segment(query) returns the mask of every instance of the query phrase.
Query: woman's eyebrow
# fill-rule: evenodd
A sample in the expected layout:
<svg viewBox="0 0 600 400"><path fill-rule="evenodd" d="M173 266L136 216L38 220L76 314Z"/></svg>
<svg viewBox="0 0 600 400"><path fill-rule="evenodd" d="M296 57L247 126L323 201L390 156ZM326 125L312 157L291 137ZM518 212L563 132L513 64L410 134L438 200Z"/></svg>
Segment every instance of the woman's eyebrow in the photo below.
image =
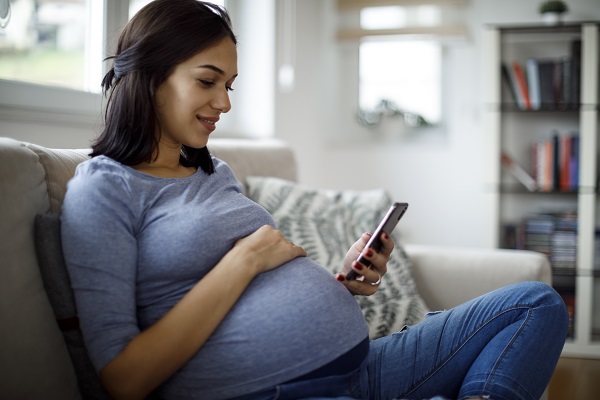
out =
<svg viewBox="0 0 600 400"><path fill-rule="evenodd" d="M206 64L204 65L200 65L196 67L199 68L206 68L212 70L221 75L225 75L225 71L219 68L214 65L210 64ZM236 74L231 78L234 78L238 76L238 74Z"/></svg>
<svg viewBox="0 0 600 400"><path fill-rule="evenodd" d="M226 74L225 73L223 70L213 65L209 64L204 64L206 65L200 65L196 67L199 68L207 68L212 70L222 75Z"/></svg>

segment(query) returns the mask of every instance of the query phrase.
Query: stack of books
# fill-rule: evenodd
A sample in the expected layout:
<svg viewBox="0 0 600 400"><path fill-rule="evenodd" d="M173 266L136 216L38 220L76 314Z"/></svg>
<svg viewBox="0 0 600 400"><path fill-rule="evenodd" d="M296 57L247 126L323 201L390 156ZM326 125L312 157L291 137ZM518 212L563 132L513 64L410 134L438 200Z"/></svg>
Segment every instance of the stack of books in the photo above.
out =
<svg viewBox="0 0 600 400"><path fill-rule="evenodd" d="M576 266L577 238L577 215L573 213L554 217L554 229L551 240L551 252L550 259L552 267L557 271L566 270L574 270Z"/></svg>
<svg viewBox="0 0 600 400"><path fill-rule="evenodd" d="M526 218L518 224L507 224L504 229L503 247L508 248L531 250L547 255L554 271L567 273L574 272L577 262L577 213L573 211L560 211L562 212L539 213Z"/></svg>

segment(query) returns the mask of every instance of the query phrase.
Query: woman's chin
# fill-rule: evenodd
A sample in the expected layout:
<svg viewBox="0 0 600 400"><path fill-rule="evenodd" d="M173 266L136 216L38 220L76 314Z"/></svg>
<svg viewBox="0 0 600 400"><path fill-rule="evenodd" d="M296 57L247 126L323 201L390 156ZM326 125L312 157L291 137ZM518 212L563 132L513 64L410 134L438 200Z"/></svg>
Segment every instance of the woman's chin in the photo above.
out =
<svg viewBox="0 0 600 400"><path fill-rule="evenodd" d="M187 146L196 149L200 149L206 147L208 142L208 135L205 136L207 137L201 138L196 138L193 140L191 140L187 143L183 143Z"/></svg>

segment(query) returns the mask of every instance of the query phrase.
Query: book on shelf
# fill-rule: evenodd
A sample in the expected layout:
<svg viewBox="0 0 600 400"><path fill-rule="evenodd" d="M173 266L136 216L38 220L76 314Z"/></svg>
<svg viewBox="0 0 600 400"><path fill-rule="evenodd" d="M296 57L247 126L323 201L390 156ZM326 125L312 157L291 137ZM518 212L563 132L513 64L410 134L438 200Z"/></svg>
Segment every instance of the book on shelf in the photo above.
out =
<svg viewBox="0 0 600 400"><path fill-rule="evenodd" d="M579 187L579 136L575 133L571 138L570 153L570 157L568 161L569 169L569 179L568 186L571 191Z"/></svg>
<svg viewBox="0 0 600 400"><path fill-rule="evenodd" d="M560 154L561 156L560 147L560 140L558 134L554 134L552 137L551 148L552 155L550 168L552 169L552 178L551 182L552 186L552 190L560 190L560 181L561 165Z"/></svg>
<svg viewBox="0 0 600 400"><path fill-rule="evenodd" d="M580 75L581 71L581 39L576 39L571 42L570 54L571 58L570 71L570 84L571 88L570 95L568 102L569 108L577 109L580 103L581 77Z"/></svg>
<svg viewBox="0 0 600 400"><path fill-rule="evenodd" d="M551 240L551 265L556 269L574 269L576 265L577 239L577 215L573 213L556 217L554 223L554 229Z"/></svg>
<svg viewBox="0 0 600 400"><path fill-rule="evenodd" d="M559 173L559 188L562 190L568 190L570 183L570 172L571 162L570 164L571 146L572 140L567 136L563 136L559 139L560 141L559 145L560 147L559 151L560 153L560 160L556 165L560 164Z"/></svg>
<svg viewBox="0 0 600 400"><path fill-rule="evenodd" d="M539 110L541 107L541 95L539 77L539 67L537 59L533 58L529 58L526 63L527 79L530 100L531 110Z"/></svg>
<svg viewBox="0 0 600 400"><path fill-rule="evenodd" d="M576 211L569 211L543 212L537 213L526 217L516 224L504 224L503 231L502 245L506 248L521 249L539 252L547 256L554 271L567 271L575 269L577 261L577 232L578 224Z"/></svg>
<svg viewBox="0 0 600 400"><path fill-rule="evenodd" d="M501 164L529 191L536 191L538 187L536 182L534 178L506 152L502 152L501 157Z"/></svg>
<svg viewBox="0 0 600 400"><path fill-rule="evenodd" d="M580 90L581 50L581 39L576 39L571 41L567 54L554 57L529 57L523 62L514 60L502 63L502 77L510 90L513 101L520 110L555 110L576 109L579 105Z"/></svg>
<svg viewBox="0 0 600 400"><path fill-rule="evenodd" d="M511 94L511 97L514 103L521 109L522 104L518 93L519 89L516 80L513 76L512 72L506 64L502 62L501 68L503 79Z"/></svg>
<svg viewBox="0 0 600 400"><path fill-rule="evenodd" d="M579 137L577 133L568 134L562 135L558 133L554 133L551 137L538 140L533 145L532 151L533 177L539 190L547 192L558 191L574 191L578 189L579 163Z"/></svg>
<svg viewBox="0 0 600 400"><path fill-rule="evenodd" d="M503 63L502 66L502 72L505 79L504 79L508 86L515 104L520 110L527 110L527 106L525 100L525 96L522 90L523 90L512 64L511 65Z"/></svg>
<svg viewBox="0 0 600 400"><path fill-rule="evenodd" d="M558 78L559 81L557 85L559 87L558 94L558 99L559 109L564 109L569 108L570 104L569 103L571 95L571 81L570 77L571 71L571 58L567 56L561 58L558 62L560 63L560 75Z"/></svg>
<svg viewBox="0 0 600 400"><path fill-rule="evenodd" d="M554 172L555 170L553 166L555 153L554 152L554 141L551 139L541 139L533 144L533 163L534 179L540 191L549 192L554 190Z"/></svg>
<svg viewBox="0 0 600 400"><path fill-rule="evenodd" d="M521 65L517 61L512 63L513 72L519 88L519 94L522 99L524 110L531 110L531 104L529 94L527 79L525 72Z"/></svg>
<svg viewBox="0 0 600 400"><path fill-rule="evenodd" d="M555 60L542 59L538 61L538 71L540 91L540 95L541 107L545 109L552 110L556 108L555 95L554 78Z"/></svg>
<svg viewBox="0 0 600 400"><path fill-rule="evenodd" d="M550 258L552 254L552 238L554 227L552 218L545 216L537 216L528 218L523 221L523 228L524 240L522 241L524 249L539 252L545 254Z"/></svg>

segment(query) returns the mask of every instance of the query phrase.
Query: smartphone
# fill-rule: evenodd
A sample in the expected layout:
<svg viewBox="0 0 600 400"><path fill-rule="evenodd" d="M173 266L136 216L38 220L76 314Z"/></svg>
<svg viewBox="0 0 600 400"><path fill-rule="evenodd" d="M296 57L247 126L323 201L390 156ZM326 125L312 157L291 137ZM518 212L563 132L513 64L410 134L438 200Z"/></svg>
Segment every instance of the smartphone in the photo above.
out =
<svg viewBox="0 0 600 400"><path fill-rule="evenodd" d="M395 202L387 212L372 235L365 248L370 248L378 252L382 248L381 236L385 231L389 236L408 208L408 203ZM371 262L365 258L364 258L362 254L356 260L365 266L370 268ZM346 279L350 280L355 279L360 275L353 270L349 270L351 271L346 275Z"/></svg>

